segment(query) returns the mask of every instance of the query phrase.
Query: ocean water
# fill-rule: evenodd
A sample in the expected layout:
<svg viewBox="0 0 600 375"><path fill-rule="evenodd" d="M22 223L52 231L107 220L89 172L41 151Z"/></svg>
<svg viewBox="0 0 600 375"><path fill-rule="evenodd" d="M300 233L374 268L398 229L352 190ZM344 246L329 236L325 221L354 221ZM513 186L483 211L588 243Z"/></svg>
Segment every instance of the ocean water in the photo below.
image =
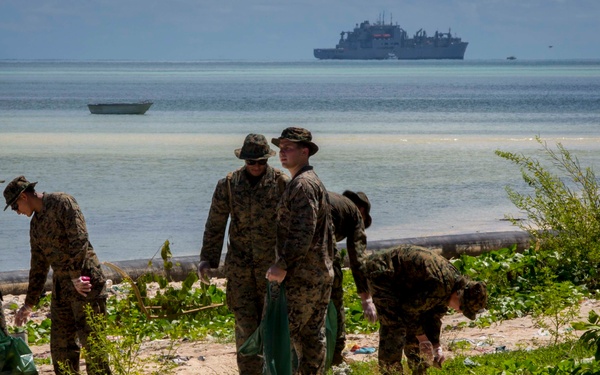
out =
<svg viewBox="0 0 600 375"><path fill-rule="evenodd" d="M371 62L300 61L296 62L148 62L0 61L0 179L10 180L20 174L37 183L38 191L65 191L76 197L86 217L90 238L101 260L151 259L168 238L175 256L198 254L214 187L219 179L243 164L233 154L248 133L261 133L270 138L279 136L283 128L294 125L309 128L321 149L310 161L329 190L341 192L347 189L366 192L372 203L373 224L367 231L370 240L449 234L516 230L502 218L507 214L520 215L506 196L505 185L527 192L517 167L493 154L497 149L541 156L535 135L553 145L560 141L586 166L600 163L600 61L387 61ZM0 271L29 268L29 219L8 210L0 213ZM93 102L147 100L155 103L144 116L90 115L86 105ZM270 163L280 167L277 156Z"/></svg>

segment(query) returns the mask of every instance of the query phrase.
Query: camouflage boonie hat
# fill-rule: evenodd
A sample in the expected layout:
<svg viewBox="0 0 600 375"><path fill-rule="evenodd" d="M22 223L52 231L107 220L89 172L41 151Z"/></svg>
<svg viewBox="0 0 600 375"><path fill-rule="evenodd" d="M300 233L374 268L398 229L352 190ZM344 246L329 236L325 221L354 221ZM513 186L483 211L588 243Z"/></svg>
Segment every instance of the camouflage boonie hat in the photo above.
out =
<svg viewBox="0 0 600 375"><path fill-rule="evenodd" d="M310 131L306 129L297 127L289 127L284 130L279 138L272 138L271 142L279 148L280 140L285 139L292 142L301 143L305 144L309 149L309 156L316 154L320 148L316 144L312 142L312 136Z"/></svg>
<svg viewBox="0 0 600 375"><path fill-rule="evenodd" d="M29 186L33 187L38 183L36 182L31 183L23 176L19 176L14 179L8 184L3 193L5 198L6 204L4 211L15 202L22 192L26 190Z"/></svg>
<svg viewBox="0 0 600 375"><path fill-rule="evenodd" d="M240 159L249 160L254 160L267 159L277 153L274 150L270 149L267 139L263 135L259 134L248 134L246 137L242 148L234 150L234 154Z"/></svg>
<svg viewBox="0 0 600 375"><path fill-rule="evenodd" d="M471 320L475 319L477 313L482 312L487 306L488 295L487 294L486 284L482 282L469 281L463 290L462 297L460 301L460 308L463 314L464 315Z"/></svg>
<svg viewBox="0 0 600 375"><path fill-rule="evenodd" d="M343 191L343 195L350 199L355 205L359 207L363 207L365 212L364 223L365 228L369 228L372 222L372 219L370 215L370 211L371 205L369 200L367 196L364 192L354 192L349 190Z"/></svg>

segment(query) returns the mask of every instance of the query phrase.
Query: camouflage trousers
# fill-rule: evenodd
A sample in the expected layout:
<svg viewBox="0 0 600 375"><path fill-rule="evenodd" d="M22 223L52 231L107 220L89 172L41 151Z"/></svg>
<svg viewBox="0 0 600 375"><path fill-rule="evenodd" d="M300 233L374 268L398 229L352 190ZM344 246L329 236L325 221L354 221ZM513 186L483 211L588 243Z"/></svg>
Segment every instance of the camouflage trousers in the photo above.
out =
<svg viewBox="0 0 600 375"><path fill-rule="evenodd" d="M382 374L403 374L402 361L403 354L406 356L408 365L411 370L413 375L419 375L426 374L429 366L420 356L419 343L415 333L408 330L399 320L398 314L402 314L402 311L389 303L383 303L374 297L374 302L379 316L380 326L379 352L378 357L380 370Z"/></svg>
<svg viewBox="0 0 600 375"><path fill-rule="evenodd" d="M107 356L101 353L94 352L89 346L88 338L93 332L86 319L85 307L90 306L95 314L106 314L106 299L100 298L89 301L77 301L71 302L59 301L53 293L51 304L51 341L50 345L55 374L59 375L66 374L79 374L80 347L77 341L85 348L87 353L86 362L86 370L89 375L104 375L111 374ZM61 365L68 367L66 371L61 370Z"/></svg>
<svg viewBox="0 0 600 375"><path fill-rule="evenodd" d="M3 298L1 292L0 293L0 330L5 333L4 334L8 336L9 334L8 330L7 329L6 321L3 306L2 308L2 304Z"/></svg>
<svg viewBox="0 0 600 375"><path fill-rule="evenodd" d="M235 330L236 348L239 349L249 337L253 334L260 324L263 313L267 284L264 274L267 272L256 271L251 267L243 268L231 273L237 276L228 278L226 289L226 298L229 309L234 313L235 319ZM239 374L248 375L262 375L263 371L263 361L261 356L244 356L238 353L237 360Z"/></svg>
<svg viewBox="0 0 600 375"><path fill-rule="evenodd" d="M336 339L336 344L333 359L334 364L339 364L342 358L342 353L345 347L346 342L345 323L345 315L343 305L343 276L341 260L337 257L333 261L334 279L331 294L331 299L337 311L337 327L338 327Z"/></svg>
<svg viewBox="0 0 600 375"><path fill-rule="evenodd" d="M328 282L317 279L296 279L292 277L285 280L291 341L298 358L298 365L293 374L300 375L317 375L325 373L326 350L326 329L325 325L327 309L331 294L332 280Z"/></svg>

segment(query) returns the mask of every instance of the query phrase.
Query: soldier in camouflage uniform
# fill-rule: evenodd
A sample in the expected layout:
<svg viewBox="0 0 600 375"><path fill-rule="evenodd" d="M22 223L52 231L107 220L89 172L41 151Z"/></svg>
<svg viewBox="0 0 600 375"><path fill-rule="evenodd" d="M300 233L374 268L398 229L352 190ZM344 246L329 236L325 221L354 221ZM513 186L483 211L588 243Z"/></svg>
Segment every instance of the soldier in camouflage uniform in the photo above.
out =
<svg viewBox="0 0 600 375"><path fill-rule="evenodd" d="M379 363L382 373L403 373L401 364L403 349L413 374L426 374L427 368L433 365L440 366L445 359L440 344L441 319L450 307L462 313L471 320L475 320L477 312L487 306L487 291L484 283L472 281L461 275L451 262L442 256L422 247L411 245L402 245L396 248L376 253L368 257L365 263L365 271L371 293L379 315L380 325Z"/></svg>
<svg viewBox="0 0 600 375"><path fill-rule="evenodd" d="M220 262L227 222L230 216L228 249L224 266L224 272L227 278L226 294L228 306L235 315L236 323L235 329L237 349L249 338L259 325L263 314L263 308L267 285L264 276L266 271L275 257L276 229L275 225L277 205L289 179L283 172L267 164L268 158L275 155L275 151L271 150L265 136L257 134L248 134L242 148L233 151L239 159L245 160L245 166L231 173L217 183L205 228L200 258L199 271L201 278L206 278L209 268L217 268ZM237 358L239 373L245 375L262 374L262 358L258 356L244 356L238 353Z"/></svg>
<svg viewBox="0 0 600 375"><path fill-rule="evenodd" d="M85 220L79 206L73 197L65 193L39 193L35 191L36 182L31 183L22 175L9 183L4 191L6 203L5 211L10 206L15 212L31 217L30 228L31 261L28 288L24 304L15 315L15 324L19 326L26 322L33 308L39 301L50 267L53 271L53 283L51 305L51 351L55 374L62 374L60 364L66 365L72 373L79 373L80 349L77 340L87 349L86 368L88 374L111 374L107 356L96 354L89 349L88 338L91 333L91 328L86 320L85 308L89 306L95 314L106 314L106 280L95 252L89 241Z"/></svg>
<svg viewBox="0 0 600 375"><path fill-rule="evenodd" d="M366 254L367 237L365 231L371 224L370 203L365 193L361 192L356 193L348 190L342 194L328 192L330 201L332 218L335 230L335 238L337 243L346 239L346 247L350 266L358 293L361 299L364 315L369 321L374 323L377 319L376 310L369 292L366 279L362 267ZM337 325L338 329L335 349L332 364L337 366L343 362L342 352L345 347L346 338L345 331L345 316L343 306L343 286L342 259L338 251L336 252L333 265L335 275L331 294L331 298L337 310Z"/></svg>
<svg viewBox="0 0 600 375"><path fill-rule="evenodd" d="M291 127L283 130L281 137L272 139L272 143L280 148L280 160L283 166L291 172L292 179L288 185L277 208L277 243L275 263L269 268L266 276L268 280L280 283L285 280L288 305L288 314L291 340L298 357L298 368L294 370L296 374L310 375L323 374L325 370L326 350L325 321L334 274L332 266L335 243L327 191L309 163L309 157L318 152L318 146L312 142L312 135L307 129Z"/></svg>
<svg viewBox="0 0 600 375"><path fill-rule="evenodd" d="M7 329L6 321L2 301L3 303L3 297L1 291L0 293L0 330L5 333L4 334L8 336L9 334L8 330ZM0 183L4 183L5 181L0 179Z"/></svg>

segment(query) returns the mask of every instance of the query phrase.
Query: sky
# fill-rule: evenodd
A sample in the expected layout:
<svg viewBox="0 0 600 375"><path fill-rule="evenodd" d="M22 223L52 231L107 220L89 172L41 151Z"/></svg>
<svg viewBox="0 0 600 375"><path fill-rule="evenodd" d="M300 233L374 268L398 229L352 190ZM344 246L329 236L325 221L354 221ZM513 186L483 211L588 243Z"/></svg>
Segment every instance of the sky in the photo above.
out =
<svg viewBox="0 0 600 375"><path fill-rule="evenodd" d="M469 43L464 59L505 59L508 55L521 59L600 59L600 1L594 0L354 0L86 0L0 0L0 59L134 60L155 61L241 60L254 61L293 61L313 59L313 48L334 48L342 31L351 31L356 24L366 20L375 22L385 13L385 22L397 23L411 35L422 28L430 35L450 30Z"/></svg>

